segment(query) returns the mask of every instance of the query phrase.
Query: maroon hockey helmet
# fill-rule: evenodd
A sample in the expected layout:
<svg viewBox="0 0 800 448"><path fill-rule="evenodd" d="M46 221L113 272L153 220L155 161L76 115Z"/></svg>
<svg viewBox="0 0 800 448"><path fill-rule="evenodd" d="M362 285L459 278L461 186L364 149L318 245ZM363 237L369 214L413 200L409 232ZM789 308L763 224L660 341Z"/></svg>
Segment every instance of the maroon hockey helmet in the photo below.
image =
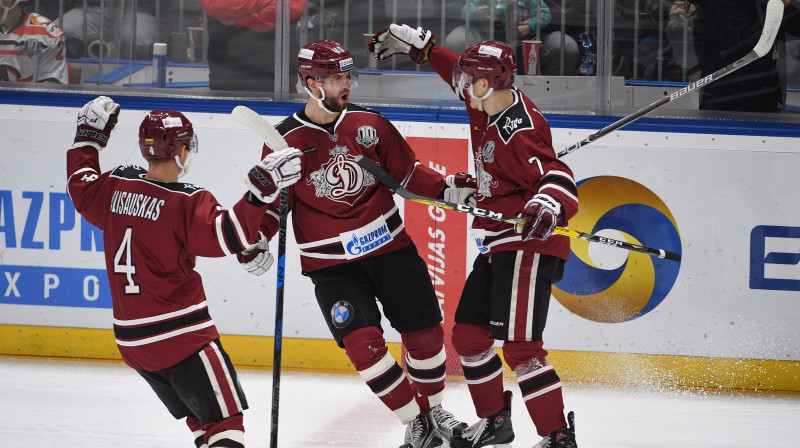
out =
<svg viewBox="0 0 800 448"><path fill-rule="evenodd" d="M318 82L322 82L323 78L328 75L343 73L350 73L351 77L351 87L355 87L357 83L358 73L351 54L338 42L331 40L322 40L305 45L299 52L297 60L297 69L299 80L301 87L305 87L305 80L309 77L315 78Z"/></svg>
<svg viewBox="0 0 800 448"><path fill-rule="evenodd" d="M517 67L513 50L504 42L489 40L474 45L466 49L459 59L454 68L452 84L454 88L460 91L466 88L479 78L486 78L489 82L489 86L495 90L506 88L513 84Z"/></svg>
<svg viewBox="0 0 800 448"><path fill-rule="evenodd" d="M145 159L171 159L178 155L178 150L182 144L186 144L190 152L197 153L197 141L191 122L180 112L156 110L149 113L142 122L139 129L139 144L142 155Z"/></svg>

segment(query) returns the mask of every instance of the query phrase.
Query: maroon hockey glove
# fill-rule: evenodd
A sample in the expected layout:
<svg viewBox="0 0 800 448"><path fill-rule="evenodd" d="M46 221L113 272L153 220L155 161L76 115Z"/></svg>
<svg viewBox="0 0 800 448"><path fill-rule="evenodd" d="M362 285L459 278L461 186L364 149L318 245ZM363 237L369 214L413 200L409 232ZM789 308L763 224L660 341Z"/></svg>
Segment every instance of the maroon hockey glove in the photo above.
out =
<svg viewBox="0 0 800 448"><path fill-rule="evenodd" d="M530 200L526 204L520 216L525 218L525 222L517 224L516 231L522 234L523 241L527 241L531 239L546 240L552 233L556 225L559 216L561 212L561 204L549 195L543 194L537 194Z"/></svg>
<svg viewBox="0 0 800 448"><path fill-rule="evenodd" d="M120 110L120 106L110 98L105 96L100 96L85 104L78 115L77 122L77 129L76 134L72 148L77 148L85 146L91 146L100 151L107 145L109 137L117 122Z"/></svg>
<svg viewBox="0 0 800 448"><path fill-rule="evenodd" d="M372 41L369 46L370 51L374 53L376 58L380 60L386 59L396 54L408 54L411 59L418 64L424 63L428 57L428 52L435 43L435 34L427 29L421 27L413 28L405 24L399 25L393 23L386 29L380 31L374 35Z"/></svg>
<svg viewBox="0 0 800 448"><path fill-rule="evenodd" d="M447 187L444 189L441 197L447 202L476 207L476 200L475 195L477 187L476 179L467 173L456 173L458 174L446 176L446 181Z"/></svg>
<svg viewBox="0 0 800 448"><path fill-rule="evenodd" d="M265 203L271 203L278 195L279 190L293 184L299 180L301 176L301 166L300 157L303 153L299 150L291 147L267 155L264 159L253 167L248 174L248 185L251 192L260 200Z"/></svg>

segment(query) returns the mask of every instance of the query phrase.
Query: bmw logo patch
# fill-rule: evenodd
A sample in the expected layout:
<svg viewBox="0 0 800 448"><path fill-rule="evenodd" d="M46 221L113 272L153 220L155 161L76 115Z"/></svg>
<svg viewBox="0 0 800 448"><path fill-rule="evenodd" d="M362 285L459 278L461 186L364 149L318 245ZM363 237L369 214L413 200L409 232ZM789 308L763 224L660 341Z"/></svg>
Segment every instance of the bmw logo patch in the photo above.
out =
<svg viewBox="0 0 800 448"><path fill-rule="evenodd" d="M334 326L339 329L343 328L349 324L353 320L354 308L348 301L338 301L331 307L331 319Z"/></svg>

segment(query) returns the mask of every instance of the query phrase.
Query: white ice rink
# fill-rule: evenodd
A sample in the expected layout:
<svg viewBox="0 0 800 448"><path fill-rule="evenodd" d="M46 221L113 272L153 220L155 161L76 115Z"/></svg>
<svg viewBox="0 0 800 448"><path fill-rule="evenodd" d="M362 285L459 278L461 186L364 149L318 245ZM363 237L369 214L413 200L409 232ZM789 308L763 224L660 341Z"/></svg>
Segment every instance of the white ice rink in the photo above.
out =
<svg viewBox="0 0 800 448"><path fill-rule="evenodd" d="M193 447L191 437L183 422L174 420L166 411L145 382L132 370L121 364L8 358L0 357L0 448L138 448ZM800 447L800 396L589 385L566 383L563 387L567 408L575 411L578 445L583 448L665 447L699 448L718 447ZM405 427L375 398L357 375L295 372L283 372L281 381L279 443L280 448L333 447L364 448L396 448L401 444ZM245 416L247 447L269 447L272 371L239 369L250 407ZM512 414L516 435L514 448L530 448L538 439L514 383L508 385L515 393ZM476 420L465 383L453 380L448 382L444 406L471 424Z"/></svg>

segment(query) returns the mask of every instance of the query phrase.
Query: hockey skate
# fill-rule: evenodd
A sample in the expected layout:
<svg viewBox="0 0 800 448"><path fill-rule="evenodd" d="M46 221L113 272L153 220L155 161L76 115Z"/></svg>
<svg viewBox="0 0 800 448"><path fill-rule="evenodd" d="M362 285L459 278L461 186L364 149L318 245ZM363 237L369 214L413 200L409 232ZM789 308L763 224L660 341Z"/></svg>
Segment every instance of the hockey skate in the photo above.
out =
<svg viewBox="0 0 800 448"><path fill-rule="evenodd" d="M574 423L574 412L570 411L567 416L568 426L552 432L533 447L534 448L577 448Z"/></svg>
<svg viewBox="0 0 800 448"><path fill-rule="evenodd" d="M423 411L408 424L405 435L405 443L399 448L433 448L444 447L443 441L438 435L436 431L435 426L428 412Z"/></svg>
<svg viewBox="0 0 800 448"><path fill-rule="evenodd" d="M429 414L435 426L437 433L444 439L448 441L452 438L454 433L459 433L467 428L467 424L456 419L453 414L447 411L440 404L430 409Z"/></svg>
<svg viewBox="0 0 800 448"><path fill-rule="evenodd" d="M477 448L491 446L498 448L511 448L510 442L515 439L511 419L511 400L512 394L509 390L504 392L505 408L488 417L480 419L477 423L461 431L456 431L450 442L450 448Z"/></svg>

